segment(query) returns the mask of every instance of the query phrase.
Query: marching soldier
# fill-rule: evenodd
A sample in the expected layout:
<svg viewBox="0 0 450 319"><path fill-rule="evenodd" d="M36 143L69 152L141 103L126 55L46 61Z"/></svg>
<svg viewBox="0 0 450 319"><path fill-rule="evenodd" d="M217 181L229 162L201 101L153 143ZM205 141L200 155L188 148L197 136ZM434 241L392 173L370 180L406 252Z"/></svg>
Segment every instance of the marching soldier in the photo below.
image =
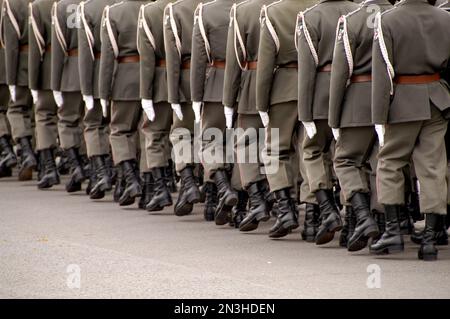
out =
<svg viewBox="0 0 450 319"><path fill-rule="evenodd" d="M166 171L172 169L170 161L171 151L169 138L172 121L173 112L168 102L167 89L167 76L164 44L163 21L164 9L173 0L158 0L142 6L140 10L138 36L138 48L140 55L140 93L142 107L144 111L142 131L145 136L146 146L144 150L147 155L147 164L152 173L144 174L144 180L148 179L153 185L153 194L146 206L147 211L159 211L172 204L172 198L166 182Z"/></svg>
<svg viewBox="0 0 450 319"><path fill-rule="evenodd" d="M337 136L335 155L335 169L341 185L346 203L350 203L356 216L357 225L353 235L348 242L348 251L356 251L365 248L369 239L378 236L379 231L375 221L371 216L370 199L370 181L365 168L370 156L374 151L376 143L376 133L371 120L371 82L373 27L367 24L373 14L367 7L374 5L382 12L393 7L387 0L364 1L360 8L344 16L339 20L338 31L334 52L330 84L329 125L335 132Z"/></svg>
<svg viewBox="0 0 450 319"><path fill-rule="evenodd" d="M413 0L404 0L393 9L377 16L373 48L372 117L380 142L380 147L377 176L379 201L386 207L386 229L381 239L370 247L372 253L378 254L398 252L404 249L403 239L400 232L399 215L400 206L404 204L404 182L402 170L412 158L420 185L420 200L421 212L426 214L426 224L418 257L427 261L437 260L436 235L444 226L447 209L447 183L446 178L447 166L444 137L446 133L448 113L450 102L449 84L439 75L448 66L450 47L450 14L433 6L435 1Z"/></svg>
<svg viewBox="0 0 450 319"><path fill-rule="evenodd" d="M234 1L230 0L216 0L205 4L200 2L195 13L192 48L191 71L191 93L193 104L193 108L197 114L197 122L199 117L198 110L202 109L201 114L202 144L201 151L203 155L214 154L215 158L209 158L202 156L206 179L215 182L218 190L219 203L215 216L215 223L222 226L228 222L232 207L238 204L238 193L232 189L227 171L229 167L226 163L224 147L225 143L223 139L207 131L213 128L224 133L226 128L232 128L232 115L226 119L224 114L222 102L226 51L226 41L229 22L229 13Z"/></svg>
<svg viewBox="0 0 450 319"><path fill-rule="evenodd" d="M129 0L105 7L101 33L101 52L99 82L99 95L101 99L102 108L105 109L111 100L110 141L115 165L119 165L125 182L125 187L119 199L120 206L128 206L133 204L136 198L142 194L142 189L137 171L137 141L137 137L141 115L139 77L140 59L137 47L137 24L140 7L146 1Z"/></svg>
<svg viewBox="0 0 450 319"><path fill-rule="evenodd" d="M56 166L54 152L58 145L57 142L58 133L57 124L57 107L55 103L51 89L51 8L56 0L37 0L29 4L29 54L28 67L29 87L31 91L35 105L36 135L36 148L40 155L40 161L42 176L38 183L38 189L44 189L49 188L60 183L60 179Z"/></svg>
<svg viewBox="0 0 450 319"><path fill-rule="evenodd" d="M193 172L194 164L193 158L194 154L193 146L194 142L194 123L195 117L191 102L190 85L190 77L192 38L192 32L194 24L194 12L196 8L201 1L197 0L180 0L176 2L168 4L165 9L164 18L164 38L167 68L168 100L174 112L172 129L170 137L175 153L176 170L181 178L181 187L179 196L174 209L176 216L182 216L190 214L195 203L199 202L200 198L200 193L195 181Z"/></svg>
<svg viewBox="0 0 450 319"><path fill-rule="evenodd" d="M99 199L104 197L106 192L112 190L111 172L107 165L107 157L109 154L109 145L108 124L106 119L103 115L98 92L101 49L100 33L101 27L102 14L105 7L116 2L116 0L89 0L80 3L79 10L80 20L80 27L78 31L79 70L81 91L86 107L85 117L83 121L84 125L84 137L86 142L87 154L90 160L91 174L91 180L94 181L90 191L90 199Z"/></svg>
<svg viewBox="0 0 450 319"><path fill-rule="evenodd" d="M31 126L32 98L28 86L28 5L32 0L3 0L2 17L5 49L6 77L6 81L9 86L10 92L10 102L7 113L8 119L11 126L12 136L15 142L20 144L22 150L20 162L19 180L32 180L32 170L37 167L37 162L31 142L33 133ZM10 150L9 146L5 143L3 147ZM11 160L7 166L9 166L15 161Z"/></svg>
<svg viewBox="0 0 450 319"><path fill-rule="evenodd" d="M295 200L291 197L295 183L291 159L295 154L295 148L292 142L301 129L297 117L296 103L298 98L297 81L298 64L294 42L296 13L311 5L313 1L298 1L282 0L262 7L260 16L261 28L256 75L256 105L263 124L266 128L266 150L264 156L270 189L275 195L278 208L278 214L276 224L271 228L269 236L273 238L285 237L290 231L299 227Z"/></svg>
<svg viewBox="0 0 450 319"><path fill-rule="evenodd" d="M69 159L71 168L71 174L70 179L66 185L66 191L70 193L81 190L81 184L86 179L86 175L80 153L80 149L82 142L82 137L80 125L80 121L83 111L83 103L80 88L80 80L78 66L78 47L77 26L78 22L76 10L81 0L62 0L53 4L52 11L51 70L51 86L55 101L58 107L58 127L60 143L62 148L66 153Z"/></svg>
<svg viewBox="0 0 450 319"><path fill-rule="evenodd" d="M333 185L331 171L326 163L325 156L330 150L333 139L333 135L328 123L328 113L330 78L337 23L340 17L359 7L350 1L335 0L321 0L318 4L298 14L297 37L298 61L300 68L298 74L298 118L303 123L306 132L303 143L304 163L306 169L310 190L316 197L320 207L322 221L316 237L316 245L322 245L328 243L334 238L334 233L343 228L338 208L333 197Z"/></svg>

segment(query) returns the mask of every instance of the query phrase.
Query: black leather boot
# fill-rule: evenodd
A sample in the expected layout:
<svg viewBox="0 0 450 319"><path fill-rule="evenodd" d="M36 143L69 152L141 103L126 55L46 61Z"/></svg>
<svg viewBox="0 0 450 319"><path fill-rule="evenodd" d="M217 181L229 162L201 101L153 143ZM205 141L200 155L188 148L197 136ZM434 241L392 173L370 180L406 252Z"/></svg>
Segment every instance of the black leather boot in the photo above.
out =
<svg viewBox="0 0 450 319"><path fill-rule="evenodd" d="M0 138L0 169L2 170L6 169L10 169L16 166L17 164L17 158L13 150L12 146L8 137L4 136Z"/></svg>
<svg viewBox="0 0 450 319"><path fill-rule="evenodd" d="M436 231L435 234L436 238L435 239L436 245L440 246L444 246L448 245L448 236L447 229L445 223L446 216L440 216L437 218L439 218L443 219L438 223L443 226L442 227L441 229ZM419 232L415 231L411 236L411 241L416 244L421 245L424 237L425 231L425 229Z"/></svg>
<svg viewBox="0 0 450 319"><path fill-rule="evenodd" d="M70 173L71 169L70 161L65 151L61 149L57 149L56 154L56 160L58 172L60 175L60 176L64 175L68 175Z"/></svg>
<svg viewBox="0 0 450 319"><path fill-rule="evenodd" d="M111 191L112 187L111 172L106 162L106 157L101 155L92 157L92 166L96 177L96 181L91 190L90 195L91 199L99 199L104 197L106 192Z"/></svg>
<svg viewBox="0 0 450 319"><path fill-rule="evenodd" d="M203 186L203 187L205 194L204 220L209 222L214 221L215 216L215 212L217 208L218 202L217 188L215 184L211 182L206 182Z"/></svg>
<svg viewBox="0 0 450 319"><path fill-rule="evenodd" d="M142 188L138 177L136 173L136 166L132 160L127 160L129 161L124 161L120 163L122 170L123 174L123 178L125 181L125 187L122 195L119 200L119 206L129 206L134 204L136 197L140 196L142 192Z"/></svg>
<svg viewBox="0 0 450 319"><path fill-rule="evenodd" d="M19 172L18 176L20 181L25 181L32 180L33 171L37 166L37 160L35 155L33 149L31 142L31 137L24 137L19 139L21 147L21 155Z"/></svg>
<svg viewBox="0 0 450 319"><path fill-rule="evenodd" d="M425 215L425 226L423 238L418 254L418 259L426 261L433 261L437 260L438 252L436 248L436 233L442 230L444 222L443 216L437 214L429 213Z"/></svg>
<svg viewBox="0 0 450 319"><path fill-rule="evenodd" d="M374 212L373 215L374 218L377 223L379 231L379 235L372 240L372 244L375 244L380 238L381 240L382 235L385 231L385 226L386 222L385 218L385 214L380 212Z"/></svg>
<svg viewBox="0 0 450 319"><path fill-rule="evenodd" d="M90 162L88 166L84 165L84 171L87 177L88 181L88 185L86 186L86 190L84 191L87 193L85 194L90 196L91 194L92 189L97 182L96 172L95 174L96 169L95 164L91 158L89 161ZM94 198L97 196L93 196L95 197L90 199L97 199L99 198Z"/></svg>
<svg viewBox="0 0 450 319"><path fill-rule="evenodd" d="M242 190L243 191L238 191L238 202L232 209L230 221L229 223L230 227L240 228L239 227L239 226L247 214L247 209L249 198L249 196L247 192Z"/></svg>
<svg viewBox="0 0 450 319"><path fill-rule="evenodd" d="M141 209L146 209L146 207L150 202L153 196L154 192L154 183L152 175L150 172L148 172L143 174L142 183L142 193L139 201L138 206Z"/></svg>
<svg viewBox="0 0 450 319"><path fill-rule="evenodd" d="M194 178L193 168L189 166L180 171L181 181L181 188L177 202L175 206L175 214L178 216L183 216L188 215L192 212L194 204L199 202L200 198L200 192Z"/></svg>
<svg viewBox="0 0 450 319"><path fill-rule="evenodd" d="M81 159L78 152L78 149L74 148L69 148L66 152L70 165L71 169L70 178L66 185L66 191L70 193L80 191L82 182L86 179L86 176Z"/></svg>
<svg viewBox="0 0 450 319"><path fill-rule="evenodd" d="M171 195L166 183L165 174L165 168L153 168L152 171L153 182L154 184L153 195L151 201L147 204L146 209L148 211L160 211L164 209L164 207L170 206L173 204Z"/></svg>
<svg viewBox="0 0 450 319"><path fill-rule="evenodd" d="M252 183L247 189L248 194L249 198L249 211L245 218L242 221L239 226L240 231L245 232L252 231L258 228L260 222L267 222L270 218L270 209L269 205L266 200L265 188L264 187L262 181L260 182Z"/></svg>
<svg viewBox="0 0 450 319"><path fill-rule="evenodd" d="M414 233L414 221L408 211L407 207L402 206L400 209L399 214L399 219L400 227L402 235L410 235Z"/></svg>
<svg viewBox="0 0 450 319"><path fill-rule="evenodd" d="M335 204L332 190L318 190L315 195L318 201L321 213L321 224L318 231L315 241L317 245L322 245L328 243L332 241L336 232L342 230L342 223L339 211Z"/></svg>
<svg viewBox="0 0 450 319"><path fill-rule="evenodd" d="M403 237L401 234L399 222L399 213L400 207L397 205L385 205L385 216L386 222L385 231L380 239L375 243L370 246L370 252L377 255L394 253L398 253L404 251L404 242Z"/></svg>
<svg viewBox="0 0 450 319"><path fill-rule="evenodd" d="M419 193L416 191L414 191L409 193L407 197L408 197L406 208L409 214L415 222L416 221L420 221L424 219L424 217L420 210L420 204Z"/></svg>
<svg viewBox="0 0 450 319"><path fill-rule="evenodd" d="M269 238L281 238L286 236L293 230L299 227L298 218L298 212L296 208L295 201L291 198L290 189L286 188L275 192L277 203L278 210L277 219L274 225L269 232Z"/></svg>
<svg viewBox="0 0 450 319"><path fill-rule="evenodd" d="M238 195L236 191L232 189L229 180L227 173L223 170L219 170L215 172L213 177L216 185L218 189L218 193L219 203L217 209L215 213L215 221L216 225L224 225L228 223L230 218L231 214L232 207L238 203Z"/></svg>
<svg viewBox="0 0 450 319"><path fill-rule="evenodd" d="M305 207L305 217L304 226L303 230L301 234L302 235L302 239L306 241L311 243L315 241L320 224L320 209L318 205L307 203Z"/></svg>
<svg viewBox="0 0 450 319"><path fill-rule="evenodd" d="M352 223L353 221L353 228L352 232L354 232L354 228L356 225L356 218L354 214L353 208L350 206L345 206L345 214L343 223L343 227L340 234L339 241L339 246L347 248L349 239L353 235L350 235L350 231Z"/></svg>
<svg viewBox="0 0 450 319"><path fill-rule="evenodd" d="M165 175L167 186L170 192L172 193L176 193L177 191L177 183L175 177L176 174L173 162L172 160L169 160L169 164L165 169Z"/></svg>
<svg viewBox="0 0 450 319"><path fill-rule="evenodd" d="M371 215L368 194L360 193L356 193L351 197L351 202L356 218L357 222L356 227L352 236L349 240L348 245L348 251L353 252L358 251L364 249L367 245L370 238L376 238L379 234L379 230L376 222Z"/></svg>
<svg viewBox="0 0 450 319"><path fill-rule="evenodd" d="M338 181L337 182L336 180L335 185L333 188L333 193L335 202L337 207L338 207L339 211L343 209L343 206L341 202L341 189L340 185Z"/></svg>
<svg viewBox="0 0 450 319"><path fill-rule="evenodd" d="M4 166L0 166L0 178L7 177L11 177L12 175L12 169L10 167ZM1 156L0 159L1 161Z"/></svg>
<svg viewBox="0 0 450 319"><path fill-rule="evenodd" d="M125 188L125 181L123 177L123 173L122 169L120 165L118 165L115 167L117 174L116 181L114 191L113 198L116 203L119 203L120 198L122 195Z"/></svg>
<svg viewBox="0 0 450 319"><path fill-rule="evenodd" d="M45 149L40 151L41 167L43 174L37 185L39 189L44 189L51 188L52 186L60 184L60 178L57 169L52 149Z"/></svg>

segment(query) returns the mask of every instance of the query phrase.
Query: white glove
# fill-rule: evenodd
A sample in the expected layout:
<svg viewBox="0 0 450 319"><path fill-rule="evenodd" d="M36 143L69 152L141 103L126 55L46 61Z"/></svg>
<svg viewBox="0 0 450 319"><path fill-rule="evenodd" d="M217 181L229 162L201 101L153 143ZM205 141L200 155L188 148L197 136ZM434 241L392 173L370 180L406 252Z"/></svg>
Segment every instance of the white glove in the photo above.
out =
<svg viewBox="0 0 450 319"><path fill-rule="evenodd" d="M385 127L386 126L377 124L376 126L375 124L375 129L378 136L379 144L380 147L383 147L384 145L385 140L384 139L385 131Z"/></svg>
<svg viewBox="0 0 450 319"><path fill-rule="evenodd" d="M55 102L58 108L60 108L63 104L63 97L61 92L59 91L53 91L53 94Z"/></svg>
<svg viewBox="0 0 450 319"><path fill-rule="evenodd" d="M85 103L86 109L89 111L93 109L94 107L94 100L93 96L89 95L83 95L83 99Z"/></svg>
<svg viewBox="0 0 450 319"><path fill-rule="evenodd" d="M224 113L226 120L226 125L227 129L231 129L233 125L233 122L234 108L229 108L231 107L224 106Z"/></svg>
<svg viewBox="0 0 450 319"><path fill-rule="evenodd" d="M171 106L173 110L177 116L180 121L184 120L183 119L183 114L181 109L181 105L179 104L171 104Z"/></svg>
<svg viewBox="0 0 450 319"><path fill-rule="evenodd" d="M14 85L9 85L10 97L12 102L16 102L16 86Z"/></svg>
<svg viewBox="0 0 450 319"><path fill-rule="evenodd" d="M201 112L202 102L193 102L192 104L192 108L194 112L195 116L195 123L200 123L201 119Z"/></svg>
<svg viewBox="0 0 450 319"><path fill-rule="evenodd" d="M152 122L154 121L156 116L153 104L153 101L148 99L142 99L141 103L144 111L147 116L148 119Z"/></svg>
<svg viewBox="0 0 450 319"><path fill-rule="evenodd" d="M101 104L103 117L106 118L108 115L108 101L104 99L101 99L100 102Z"/></svg>
<svg viewBox="0 0 450 319"><path fill-rule="evenodd" d="M340 129L338 128L332 128L332 132L335 140L337 141L339 139L340 135Z"/></svg>
<svg viewBox="0 0 450 319"><path fill-rule="evenodd" d="M33 100L33 103L36 104L37 104L38 100L38 91L36 90L31 90L30 89Z"/></svg>
<svg viewBox="0 0 450 319"><path fill-rule="evenodd" d="M304 126L308 137L311 139L317 134L317 130L316 126L314 122L303 122L303 124Z"/></svg>
<svg viewBox="0 0 450 319"><path fill-rule="evenodd" d="M267 127L269 124L269 116L268 112L265 112L259 111L259 114L262 121L264 127Z"/></svg>

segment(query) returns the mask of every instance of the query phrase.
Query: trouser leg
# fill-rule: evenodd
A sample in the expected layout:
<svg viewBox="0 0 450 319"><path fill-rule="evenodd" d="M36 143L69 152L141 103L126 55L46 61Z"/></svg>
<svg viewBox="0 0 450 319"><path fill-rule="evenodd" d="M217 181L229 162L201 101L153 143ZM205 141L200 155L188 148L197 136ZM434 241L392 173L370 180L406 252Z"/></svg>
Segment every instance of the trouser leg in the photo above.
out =
<svg viewBox="0 0 450 319"><path fill-rule="evenodd" d="M66 150L72 148L80 148L82 141L82 131L80 127L80 120L82 116L83 110L82 96L81 96L80 92L63 92L63 105L58 108L58 130L60 141L61 147Z"/></svg>
<svg viewBox="0 0 450 319"><path fill-rule="evenodd" d="M17 86L16 91L16 101L14 102L10 101L10 103L8 107L7 116L11 127L11 131L13 138L17 143L20 138L27 137L31 137L33 134L31 125L32 97L30 92L27 87Z"/></svg>
<svg viewBox="0 0 450 319"><path fill-rule="evenodd" d="M139 101L113 101L111 108L110 140L114 163L117 165L124 161L133 160L137 160L137 140L136 135L141 115L141 106Z"/></svg>
<svg viewBox="0 0 450 319"><path fill-rule="evenodd" d="M108 131L106 128L108 125L108 120L103 117L101 103L100 105L100 100L96 99L94 102L94 108L90 110L86 110L85 115L83 120L84 126L84 137L86 144L88 158L95 156L106 155L109 153L109 138Z"/></svg>
<svg viewBox="0 0 450 319"><path fill-rule="evenodd" d="M173 111L173 123L170 135L170 140L172 143L175 156L176 171L179 173L185 168L194 164L194 124L195 116L190 103L182 103L181 107L183 114L183 118L181 121Z"/></svg>
<svg viewBox="0 0 450 319"><path fill-rule="evenodd" d="M304 161L303 143L304 139L306 133L303 126L301 126L298 131L298 137L297 150L299 165L299 169L302 180L300 187L300 202L310 204L317 204L317 200L313 193L310 190L307 173Z"/></svg>
<svg viewBox="0 0 450 319"><path fill-rule="evenodd" d="M36 134L37 146L37 150L42 150L57 147L58 129L57 124L58 120L57 113L57 106L54 100L53 96L52 91L48 90L42 90L38 92L38 100L35 106Z"/></svg>
<svg viewBox="0 0 450 319"><path fill-rule="evenodd" d="M9 90L7 85L0 84L0 137L7 136L11 135L10 134L10 128L9 123L7 118L7 114L9 99Z"/></svg>

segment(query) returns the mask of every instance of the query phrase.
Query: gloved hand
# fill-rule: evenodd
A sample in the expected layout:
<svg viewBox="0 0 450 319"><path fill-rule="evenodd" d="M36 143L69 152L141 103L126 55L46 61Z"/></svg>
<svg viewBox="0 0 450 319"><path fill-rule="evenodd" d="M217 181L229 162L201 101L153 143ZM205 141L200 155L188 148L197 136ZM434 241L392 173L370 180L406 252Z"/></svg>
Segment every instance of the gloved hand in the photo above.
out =
<svg viewBox="0 0 450 319"><path fill-rule="evenodd" d="M38 91L36 90L31 90L30 89L33 100L33 102L35 105L38 101Z"/></svg>
<svg viewBox="0 0 450 319"><path fill-rule="evenodd" d="M177 116L180 121L184 120L183 119L183 114L181 109L181 105L179 104L171 104L171 106L173 110Z"/></svg>
<svg viewBox="0 0 450 319"><path fill-rule="evenodd" d="M385 139L384 141L385 131L385 125L381 125L377 124L376 126L375 124L375 129L378 136L379 144L380 147L383 147L384 145Z"/></svg>
<svg viewBox="0 0 450 319"><path fill-rule="evenodd" d="M108 115L108 104L109 104L107 100L103 99L100 100L100 101L102 108L102 113L104 118L106 118Z"/></svg>
<svg viewBox="0 0 450 319"><path fill-rule="evenodd" d="M58 108L60 108L63 104L63 97L61 92L59 91L53 91L53 94L55 102Z"/></svg>
<svg viewBox="0 0 450 319"><path fill-rule="evenodd" d="M142 105L142 107L148 119L152 122L154 121L156 116L155 113L153 103L153 101L148 99L142 99L141 103Z"/></svg>
<svg viewBox="0 0 450 319"><path fill-rule="evenodd" d="M233 121L234 109L230 107L224 106L224 113L226 120L226 125L227 129L231 129L233 125Z"/></svg>
<svg viewBox="0 0 450 319"><path fill-rule="evenodd" d="M193 102L192 104L192 108L194 112L195 118L195 123L200 123L201 119L201 108L203 103L201 102Z"/></svg>
<svg viewBox="0 0 450 319"><path fill-rule="evenodd" d="M303 122L303 124L305 128L307 136L311 139L317 134L317 129L315 124L312 120L312 122Z"/></svg>
<svg viewBox="0 0 450 319"><path fill-rule="evenodd" d="M10 97L12 102L16 102L16 86L14 85L9 85Z"/></svg>
<svg viewBox="0 0 450 319"><path fill-rule="evenodd" d="M337 141L339 139L340 135L340 129L338 128L332 128L332 132L335 140Z"/></svg>
<svg viewBox="0 0 450 319"><path fill-rule="evenodd" d="M93 109L94 107L94 100L93 96L89 95L83 95L83 99L85 103L86 109L89 111Z"/></svg>
<svg viewBox="0 0 450 319"><path fill-rule="evenodd" d="M259 114L262 121L264 127L267 127L269 124L269 116L268 112L265 112L259 111Z"/></svg>

